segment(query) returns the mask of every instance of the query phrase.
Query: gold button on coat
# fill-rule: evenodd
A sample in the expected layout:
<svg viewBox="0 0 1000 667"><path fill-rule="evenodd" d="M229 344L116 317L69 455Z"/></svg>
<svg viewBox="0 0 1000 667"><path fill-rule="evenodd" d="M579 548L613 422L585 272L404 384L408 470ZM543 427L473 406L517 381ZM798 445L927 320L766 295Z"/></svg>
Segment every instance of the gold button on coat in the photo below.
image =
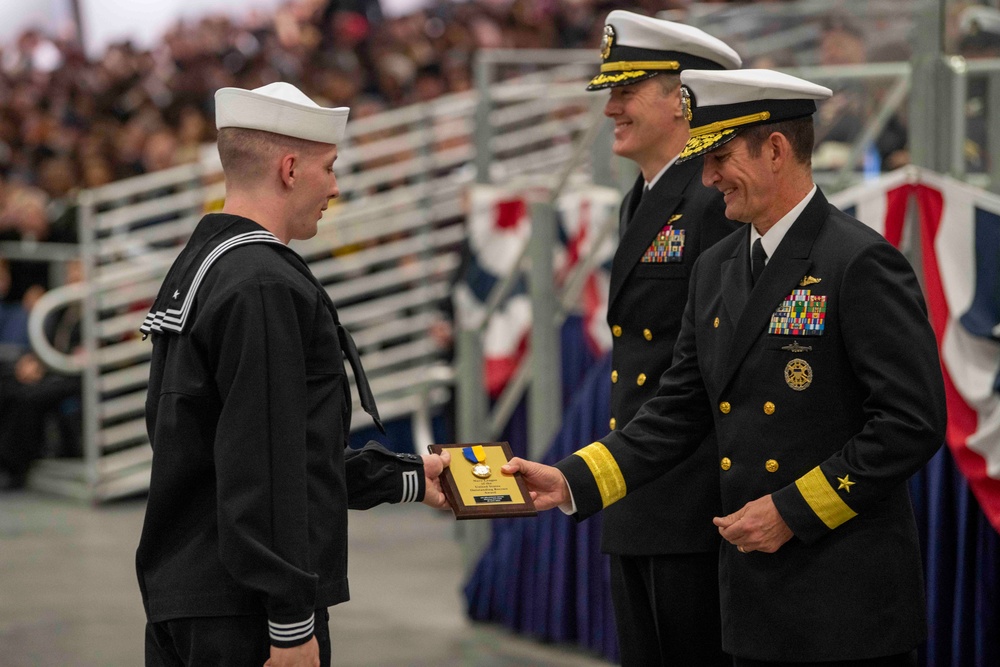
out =
<svg viewBox="0 0 1000 667"><path fill-rule="evenodd" d="M651 330L647 328L643 330L643 334L645 338L648 342L652 340L652 334Z"/></svg>
<svg viewBox="0 0 1000 667"><path fill-rule="evenodd" d="M713 324L714 328L718 328L720 324L720 320L717 316L714 320Z"/></svg>
<svg viewBox="0 0 1000 667"><path fill-rule="evenodd" d="M620 337L622 334L622 328L618 325L614 325L612 328L612 332L615 337Z"/></svg>
<svg viewBox="0 0 1000 667"><path fill-rule="evenodd" d="M611 379L612 383L616 383L618 380L618 375L617 370L613 370L611 374Z"/></svg>
<svg viewBox="0 0 1000 667"><path fill-rule="evenodd" d="M779 465L777 461L773 459L770 459L765 462L765 467L767 471L773 473L777 471L779 467Z"/></svg>
<svg viewBox="0 0 1000 667"><path fill-rule="evenodd" d="M645 382L647 378L646 374L640 373L637 379L637 384L640 386L644 385Z"/></svg>
<svg viewBox="0 0 1000 667"><path fill-rule="evenodd" d="M612 417L610 420L609 425L611 430L615 430L616 426L616 419Z"/></svg>
<svg viewBox="0 0 1000 667"><path fill-rule="evenodd" d="M732 464L731 460L727 457L723 457L720 462L720 466L722 470L729 470Z"/></svg>
<svg viewBox="0 0 1000 667"><path fill-rule="evenodd" d="M724 401L719 404L720 411L724 414L728 414L731 410L731 406L729 402Z"/></svg>
<svg viewBox="0 0 1000 667"><path fill-rule="evenodd" d="M766 415L771 415L775 413L776 407L773 402L768 401L764 404L763 409Z"/></svg>

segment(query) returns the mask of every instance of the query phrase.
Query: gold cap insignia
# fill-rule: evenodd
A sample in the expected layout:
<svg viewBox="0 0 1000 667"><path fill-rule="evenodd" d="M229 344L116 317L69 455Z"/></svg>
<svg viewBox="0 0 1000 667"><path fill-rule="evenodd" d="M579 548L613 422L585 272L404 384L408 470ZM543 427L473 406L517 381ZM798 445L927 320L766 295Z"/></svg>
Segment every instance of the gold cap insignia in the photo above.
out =
<svg viewBox="0 0 1000 667"><path fill-rule="evenodd" d="M686 86L681 86L680 91L683 116L690 123L693 117L691 96Z"/></svg>
<svg viewBox="0 0 1000 667"><path fill-rule="evenodd" d="M799 283L799 287L804 287L821 282L822 279L817 278L807 275Z"/></svg>
<svg viewBox="0 0 1000 667"><path fill-rule="evenodd" d="M614 42L615 34L613 26L609 25L605 25L604 28L603 35L600 48L600 52L603 60L607 60L610 55L611 49Z"/></svg>
<svg viewBox="0 0 1000 667"><path fill-rule="evenodd" d="M811 366L803 359L796 358L788 362L784 370L784 375L787 385L792 389L796 391L802 391L806 389L810 386L813 379L813 372Z"/></svg>

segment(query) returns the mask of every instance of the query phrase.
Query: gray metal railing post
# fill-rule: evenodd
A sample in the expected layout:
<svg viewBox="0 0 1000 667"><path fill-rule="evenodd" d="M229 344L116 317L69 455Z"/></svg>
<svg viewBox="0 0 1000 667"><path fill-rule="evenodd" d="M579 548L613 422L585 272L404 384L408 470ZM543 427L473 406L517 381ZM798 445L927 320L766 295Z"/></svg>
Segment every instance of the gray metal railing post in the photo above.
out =
<svg viewBox="0 0 1000 667"><path fill-rule="evenodd" d="M986 147L987 153L990 157L990 177L989 188L992 192L1000 194L1000 128L994 123L987 131ZM998 69L987 75L986 109L987 117L996 118L1000 113L1000 69Z"/></svg>
<svg viewBox="0 0 1000 667"><path fill-rule="evenodd" d="M488 410L488 401L485 393L483 374L483 351L478 327L465 327L457 324L455 337L457 370L456 377L456 407L458 416L457 437L460 442L474 442L482 440L485 434Z"/></svg>
<svg viewBox="0 0 1000 667"><path fill-rule="evenodd" d="M949 77L943 61L944 12L943 3L924 2L919 5L915 17L915 43L921 46L914 50L912 60L912 74L909 115L910 120L909 135L909 146L912 164L945 173L948 167L947 133L941 131L943 117L947 112L941 102L941 89L947 90Z"/></svg>
<svg viewBox="0 0 1000 667"><path fill-rule="evenodd" d="M493 127L490 121L490 114L492 107L491 87L495 66L493 62L488 61L481 52L476 57L474 67L474 81L479 96L474 115L474 129L475 155L474 160L476 171L476 182L484 184L490 182L490 166L492 162L492 149Z"/></svg>
<svg viewBox="0 0 1000 667"><path fill-rule="evenodd" d="M82 334L85 363L82 374L82 445L88 494L92 501L96 501L96 491L99 480L100 445L99 440L100 423L99 402L99 367L97 357L99 342L97 338L98 324L98 297L96 289L88 289L82 301ZM97 285L97 256L95 212L92 192L85 190L79 195L78 236L79 240L82 278L85 285Z"/></svg>
<svg viewBox="0 0 1000 667"><path fill-rule="evenodd" d="M531 204L532 228L529 255L531 263L530 272L530 294L533 314L531 336L531 386L529 392L529 432L528 457L537 460L544 454L561 421L562 407L560 372L561 362L559 332L555 319L559 308L554 282L553 253L557 239L554 202L546 201Z"/></svg>
<svg viewBox="0 0 1000 667"><path fill-rule="evenodd" d="M612 150L613 140L612 124L606 120L601 126L591 146L592 179L595 185L600 185L614 188L616 184L612 162L614 157Z"/></svg>
<svg viewBox="0 0 1000 667"><path fill-rule="evenodd" d="M457 440L461 443L471 443L493 440L486 435L489 407L483 379L483 353L479 326L463 326L456 320L455 344L456 360L456 388ZM456 522L454 533L456 539L462 545L465 574L469 575L489 542L491 534L491 520Z"/></svg>
<svg viewBox="0 0 1000 667"><path fill-rule="evenodd" d="M960 56L950 56L945 59L950 84L948 91L950 102L946 115L948 131L948 158L949 166L948 173L953 177L960 180L965 178L966 171L965 142L967 133L966 114L965 110L968 93L968 85L967 70L965 59Z"/></svg>

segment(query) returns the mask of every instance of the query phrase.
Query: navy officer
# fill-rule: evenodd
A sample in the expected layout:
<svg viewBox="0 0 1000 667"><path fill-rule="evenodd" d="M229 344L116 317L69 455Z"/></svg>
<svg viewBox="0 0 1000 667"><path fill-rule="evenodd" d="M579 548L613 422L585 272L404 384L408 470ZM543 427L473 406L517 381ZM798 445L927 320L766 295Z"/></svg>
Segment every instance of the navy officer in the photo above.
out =
<svg viewBox="0 0 1000 667"><path fill-rule="evenodd" d="M719 565L724 650L734 656L737 667L808 664L896 666L916 664L916 648L927 632L919 544L905 481L931 457L943 441L946 413L938 350L917 279L908 261L879 234L832 206L812 181L813 114L830 89L767 69L728 72L688 71L681 73L692 121L691 137L680 159L704 154L703 182L723 192L727 217L748 223L743 229L704 252L696 265L673 364L660 379L657 393L628 425L550 467L516 459L506 469L523 472L540 508L559 506L583 519L684 461L714 426L724 515L713 520L723 539Z"/></svg>

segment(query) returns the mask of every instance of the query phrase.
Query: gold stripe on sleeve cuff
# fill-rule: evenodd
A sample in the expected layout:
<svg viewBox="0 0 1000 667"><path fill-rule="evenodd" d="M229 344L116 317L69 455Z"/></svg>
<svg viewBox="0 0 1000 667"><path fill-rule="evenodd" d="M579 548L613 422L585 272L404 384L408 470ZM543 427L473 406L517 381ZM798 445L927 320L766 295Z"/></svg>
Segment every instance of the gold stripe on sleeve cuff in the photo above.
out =
<svg viewBox="0 0 1000 667"><path fill-rule="evenodd" d="M834 529L858 515L840 497L827 480L821 469L817 466L795 482L798 489L807 503L828 528Z"/></svg>
<svg viewBox="0 0 1000 667"><path fill-rule="evenodd" d="M584 460L594 477L600 493L603 507L607 507L625 496L627 492L624 478L616 461L605 445L599 442L595 442L574 453Z"/></svg>

